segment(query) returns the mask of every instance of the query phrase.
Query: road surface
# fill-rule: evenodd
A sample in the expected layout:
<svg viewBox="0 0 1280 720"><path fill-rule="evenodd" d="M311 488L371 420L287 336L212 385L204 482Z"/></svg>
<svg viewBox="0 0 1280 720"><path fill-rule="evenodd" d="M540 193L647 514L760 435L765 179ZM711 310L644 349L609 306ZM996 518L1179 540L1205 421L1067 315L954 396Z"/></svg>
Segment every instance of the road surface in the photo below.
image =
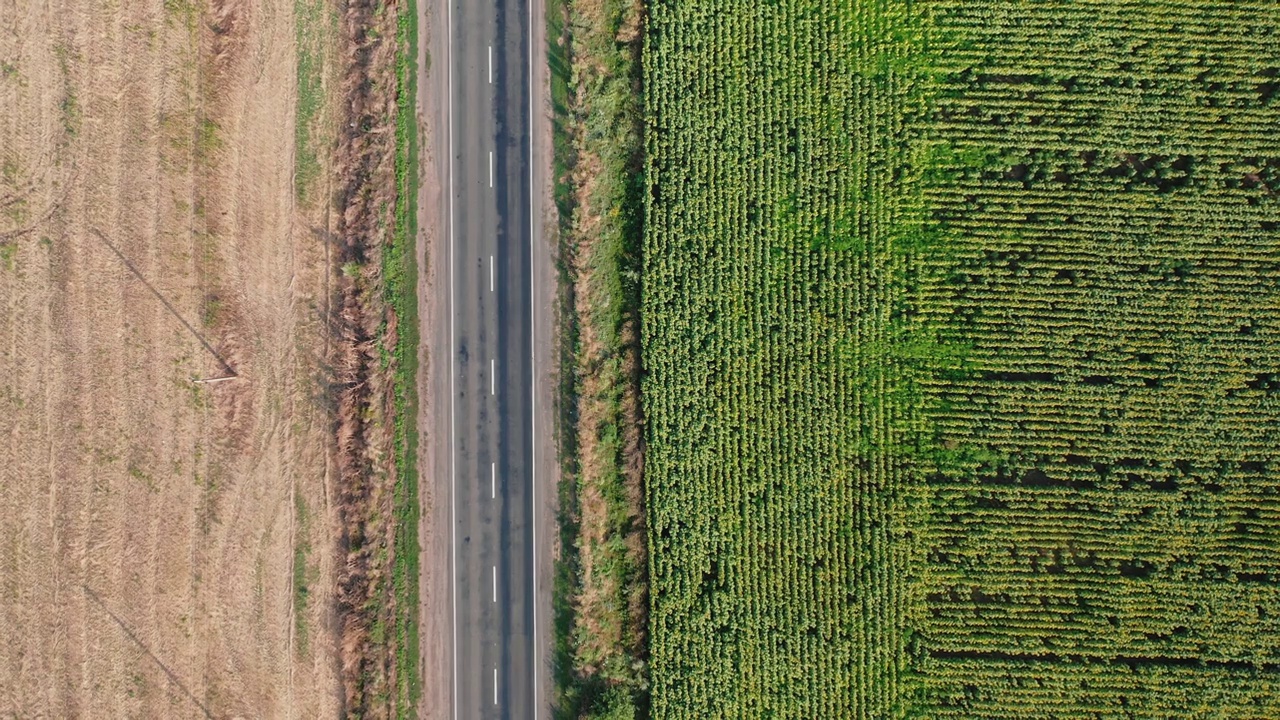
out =
<svg viewBox="0 0 1280 720"><path fill-rule="evenodd" d="M450 510L452 644L451 718L546 718L545 657L547 619L541 600L548 590L534 579L548 577L545 537L537 538L548 487L536 471L538 433L545 435L550 428L535 426L535 409L548 378L535 372L535 325L551 321L539 273L545 259L535 255L533 143L531 0L445 0L445 111L448 125L442 150L447 151L446 222L448 302L442 316L449 327L447 358L449 422L448 450Z"/></svg>

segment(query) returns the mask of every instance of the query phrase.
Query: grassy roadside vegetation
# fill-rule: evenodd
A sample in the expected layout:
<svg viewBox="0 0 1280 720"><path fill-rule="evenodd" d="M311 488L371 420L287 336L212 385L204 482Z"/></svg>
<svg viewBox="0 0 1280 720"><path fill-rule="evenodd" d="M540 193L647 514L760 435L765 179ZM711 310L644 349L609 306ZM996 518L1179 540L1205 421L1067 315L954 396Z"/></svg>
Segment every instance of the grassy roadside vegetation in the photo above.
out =
<svg viewBox="0 0 1280 720"><path fill-rule="evenodd" d="M397 15L395 180L396 191L393 235L383 255L386 300L395 316L396 328L393 349L394 437L395 475L393 492L394 532L392 589L394 600L395 706L397 718L414 718L421 690L419 663L419 547L418 528L420 515L417 464L417 352L419 340L417 293L418 272L415 251L418 174L418 136L415 112L417 39L417 16L415 0L405 0Z"/></svg>
<svg viewBox="0 0 1280 720"><path fill-rule="evenodd" d="M560 556L554 589L556 614L555 662L558 716L568 718L631 718L647 716L647 583L639 394L639 279L643 181L640 55L644 4L636 0L554 0L548 4L552 97L555 110L555 193L560 219L562 373L560 442L562 467Z"/></svg>
<svg viewBox="0 0 1280 720"><path fill-rule="evenodd" d="M334 293L336 432L338 438L336 500L347 556L338 578L337 609L342 625L341 653L346 715L365 718L415 718L421 677L418 648L419 574L416 395L418 333L417 270L415 259L417 179L416 68L416 15L413 0L352 6L339 16L342 106L335 149L334 198L338 210L332 237L337 274Z"/></svg>
<svg viewBox="0 0 1280 720"><path fill-rule="evenodd" d="M327 55L332 38L336 33L336 13L325 0L296 0L294 4L297 90L298 98L295 113L295 192L299 200L305 203L314 199L313 185L320 176L321 166L317 148L322 146L321 138L315 138L325 99L324 70L333 59Z"/></svg>

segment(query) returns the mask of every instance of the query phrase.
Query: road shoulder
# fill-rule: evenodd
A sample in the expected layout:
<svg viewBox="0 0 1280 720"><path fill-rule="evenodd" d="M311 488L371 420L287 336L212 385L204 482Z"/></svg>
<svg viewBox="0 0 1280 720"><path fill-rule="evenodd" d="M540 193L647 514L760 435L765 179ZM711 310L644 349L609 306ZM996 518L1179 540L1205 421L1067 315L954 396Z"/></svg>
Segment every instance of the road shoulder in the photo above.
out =
<svg viewBox="0 0 1280 720"><path fill-rule="evenodd" d="M449 429L447 373L431 360L447 358L449 345L447 320L448 296L447 276L439 271L448 266L447 156L441 149L447 142L448 93L447 88L447 0L418 0L416 9L419 27L417 109L420 138L417 254L420 264L418 292L422 341L419 348L419 455L421 511L419 532L421 555L419 583L421 603L420 646L423 690L417 716L431 720L451 717L452 697L452 631L449 576L450 563L449 512L451 497L448 445Z"/></svg>
<svg viewBox="0 0 1280 720"><path fill-rule="evenodd" d="M556 401L560 384L557 348L557 305L560 294L557 283L558 220L553 193L553 130L549 67L547 61L546 0L531 0L531 162L532 232L533 300L537 313L534 325L534 366L538 371L535 396L534 439L536 481L534 517L536 536L534 550L538 559L536 575L538 631L536 641L539 666L535 694L548 711L555 696L552 669L553 612L552 597L558 530L556 501L559 478Z"/></svg>

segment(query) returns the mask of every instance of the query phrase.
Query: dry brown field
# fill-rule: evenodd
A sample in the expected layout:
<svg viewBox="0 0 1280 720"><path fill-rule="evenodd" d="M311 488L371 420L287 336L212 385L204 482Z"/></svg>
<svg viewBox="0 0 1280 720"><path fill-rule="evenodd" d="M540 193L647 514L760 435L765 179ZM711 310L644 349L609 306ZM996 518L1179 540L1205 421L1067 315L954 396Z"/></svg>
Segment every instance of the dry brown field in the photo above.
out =
<svg viewBox="0 0 1280 720"><path fill-rule="evenodd" d="M0 1L0 718L313 718L337 716L343 703L333 592L338 569L332 477L331 408L326 407L327 310L335 277L327 248L334 217L324 185L332 135L323 131L325 106L300 109L299 68L325 82L326 43L336 24L302 19L299 2L192 0ZM299 44L310 47L306 69L299 64Z"/></svg>

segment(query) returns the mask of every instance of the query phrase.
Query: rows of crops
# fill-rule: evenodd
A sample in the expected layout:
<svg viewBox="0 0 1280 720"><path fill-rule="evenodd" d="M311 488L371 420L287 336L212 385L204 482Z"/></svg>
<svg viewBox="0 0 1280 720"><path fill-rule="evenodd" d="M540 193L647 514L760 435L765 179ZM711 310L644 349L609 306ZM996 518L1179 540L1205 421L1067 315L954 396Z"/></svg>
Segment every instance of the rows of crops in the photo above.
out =
<svg viewBox="0 0 1280 720"><path fill-rule="evenodd" d="M648 165L643 314L652 599L652 698L654 717L937 718L1280 717L1280 86L1280 5L1269 0L1040 0L874 0L843 2L667 0L651 3L645 61Z"/></svg>
<svg viewBox="0 0 1280 720"><path fill-rule="evenodd" d="M904 627L905 552L894 520L902 471L892 448L901 442L905 414L892 401L893 296L906 274L906 256L890 251L890 236L906 225L912 210L892 185L902 161L901 125L912 91L893 69L906 64L911 42L900 2L844 4L707 0L652 3L646 59L648 184L643 305L646 409L649 433L646 460L651 549L653 710L656 717L884 718L898 702L906 653Z"/></svg>
<svg viewBox="0 0 1280 720"><path fill-rule="evenodd" d="M932 500L927 545L925 696L930 717L1280 717L1280 328L1280 107L1275 89L1280 59L1280 6L1273 2L930 2L939 34L955 42L943 55L930 130L937 145L926 199L946 238L948 282L929 289L922 307L946 334L969 347L967 373L934 381L931 423L959 459L927 480Z"/></svg>

